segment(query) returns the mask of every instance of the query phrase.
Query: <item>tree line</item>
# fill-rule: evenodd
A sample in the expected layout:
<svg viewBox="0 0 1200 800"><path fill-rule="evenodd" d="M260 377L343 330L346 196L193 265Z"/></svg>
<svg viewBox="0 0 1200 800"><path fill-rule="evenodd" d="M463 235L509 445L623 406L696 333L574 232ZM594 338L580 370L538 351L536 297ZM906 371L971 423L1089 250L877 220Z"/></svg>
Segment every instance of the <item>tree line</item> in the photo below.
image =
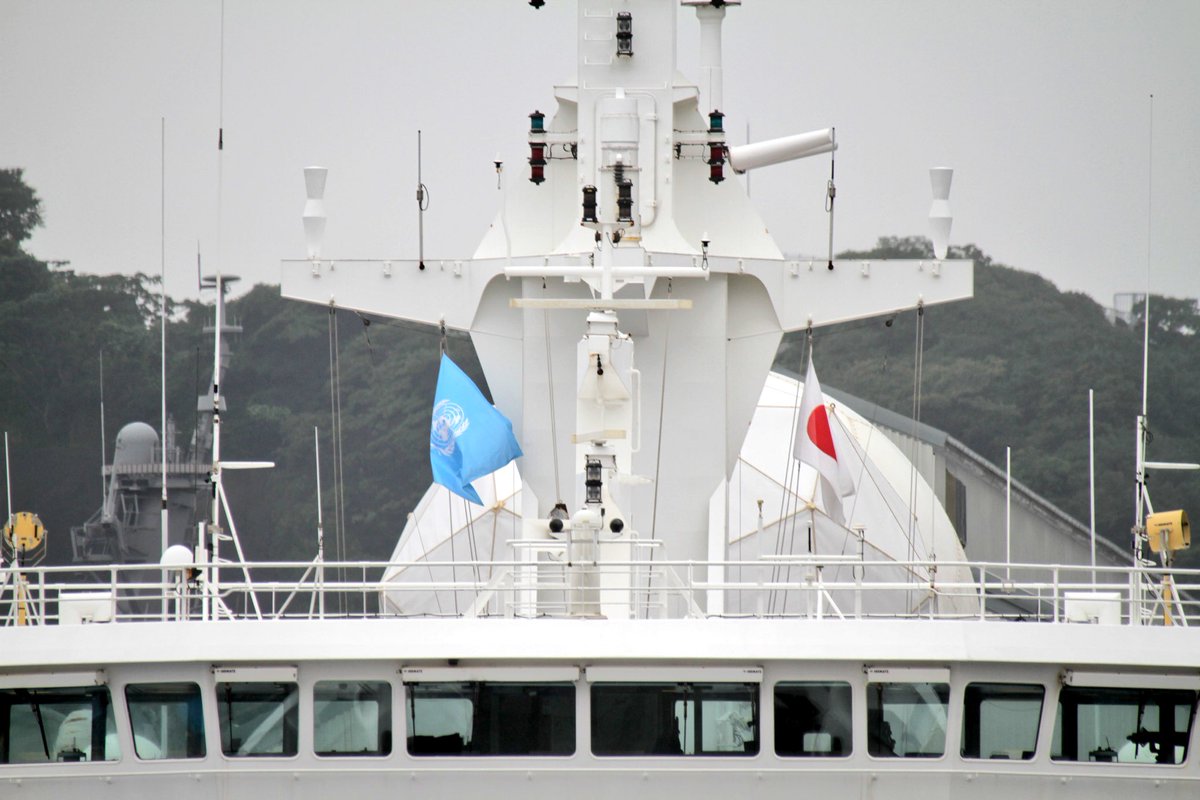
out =
<svg viewBox="0 0 1200 800"><path fill-rule="evenodd" d="M386 559L430 479L426 445L440 349L436 332L414 325L284 301L275 286L258 285L229 303L229 312L244 331L230 340L233 356L224 382L223 455L231 459L274 460L276 469L226 475L230 499L248 557L307 560L315 553L318 502L313 429L321 445L321 494L327 558ZM1088 520L1087 389L1095 390L1097 522L1101 534L1125 547L1133 520L1134 420L1141 403L1142 308L1129 321L1108 319L1103 308L1083 294L1059 291L1046 279L997 263L974 245L962 246L950 254L976 261L974 299L925 310L920 417L995 463L1003 463L1006 445L1012 447L1014 477L1080 520ZM10 436L15 510L36 510L48 525L52 560L70 561L68 530L94 513L101 500L101 398L105 409L106 460L112 460L112 439L121 424L139 419L159 428L159 285L157 276L96 276L37 260L23 246L41 219L41 204L19 170L0 170L0 425ZM1154 297L1152 301L1149 416L1153 437L1149 458L1165 461L1200 461L1200 439L1191 402L1200 390L1200 353L1195 346L1200 317L1196 301ZM890 320L859 321L816 331L814 350L823 382L906 415L912 413L917 318L912 311ZM197 396L206 392L212 369L211 304L167 299L167 407L184 443L195 425ZM1195 473L1158 473L1150 489L1157 508L1200 509L1200 482ZM884 237L870 251L842 253L853 258L932 258L930 244L923 238ZM801 374L804 336L788 335L779 350L777 364ZM482 386L482 376L468 339L450 338L450 353Z"/></svg>

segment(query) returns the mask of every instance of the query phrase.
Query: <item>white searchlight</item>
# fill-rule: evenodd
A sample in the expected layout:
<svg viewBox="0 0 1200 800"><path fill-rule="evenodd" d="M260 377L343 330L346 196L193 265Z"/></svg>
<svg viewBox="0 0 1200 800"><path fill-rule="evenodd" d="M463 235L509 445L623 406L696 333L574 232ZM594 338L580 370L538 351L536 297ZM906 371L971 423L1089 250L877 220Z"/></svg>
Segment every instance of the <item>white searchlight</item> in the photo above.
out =
<svg viewBox="0 0 1200 800"><path fill-rule="evenodd" d="M820 130L748 144L728 147L728 162L738 174L757 168L830 152L836 149L833 128Z"/></svg>

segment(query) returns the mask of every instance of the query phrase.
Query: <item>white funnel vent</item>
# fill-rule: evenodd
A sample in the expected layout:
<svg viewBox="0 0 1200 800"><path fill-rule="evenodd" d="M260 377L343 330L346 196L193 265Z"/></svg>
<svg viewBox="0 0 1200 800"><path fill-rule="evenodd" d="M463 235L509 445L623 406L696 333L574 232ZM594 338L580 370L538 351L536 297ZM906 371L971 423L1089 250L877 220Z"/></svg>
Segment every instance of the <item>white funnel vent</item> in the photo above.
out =
<svg viewBox="0 0 1200 800"><path fill-rule="evenodd" d="M328 169L321 167L308 167L304 169L307 198L303 213L303 217L308 259L319 259L326 221L323 199Z"/></svg>
<svg viewBox="0 0 1200 800"><path fill-rule="evenodd" d="M941 260L946 258L949 238L953 218L948 200L954 169L946 167L930 168L930 175L933 199L929 215L930 221L931 237L936 258Z"/></svg>

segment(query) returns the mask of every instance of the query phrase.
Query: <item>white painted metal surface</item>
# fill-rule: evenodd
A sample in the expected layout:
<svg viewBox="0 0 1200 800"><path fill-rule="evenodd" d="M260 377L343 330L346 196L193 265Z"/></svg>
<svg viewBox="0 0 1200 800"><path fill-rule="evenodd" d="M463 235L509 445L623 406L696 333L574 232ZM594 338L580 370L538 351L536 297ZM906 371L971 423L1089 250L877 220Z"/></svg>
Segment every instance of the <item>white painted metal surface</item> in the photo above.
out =
<svg viewBox="0 0 1200 800"><path fill-rule="evenodd" d="M321 252L324 172L307 172L307 259L283 263L282 292L288 298L469 331L497 406L512 420L526 456L478 483L485 507L448 502L443 487L431 487L409 522L390 563L329 564L312 580L297 578L309 564L253 564L226 564L219 582L206 558L171 562L158 582L121 581L122 567L104 568L89 588L112 596L112 620L65 626L73 583L63 568L21 569L24 601L39 625L0 628L0 691L32 708L21 689L101 687L110 691L115 730L90 725L92 747L112 747L113 759L54 763L43 735L46 763L0 763L0 796L50 799L82 791L104 797L239 798L361 796L698 797L954 798L1195 796L1200 779L1194 729L1182 763L1095 763L1055 758L1056 702L1063 686L1199 690L1200 640L1185 625L1200 618L1189 592L1200 590L1200 572L1175 570L1176 613L1168 626L1155 587L1162 570L968 563L933 492L894 445L846 408L828 407L859 477L859 502L847 526L832 526L804 468L787 477L799 386L769 372L782 334L970 297L972 263L948 260L940 236L934 260L786 262L731 171L827 151L832 132L730 148L709 114L722 103L720 5L687 0L702 20L703 91L676 75L676 1L578 0L578 80L554 91L559 107L539 140L558 148L541 185L507 178L502 212L470 258L345 260ZM416 730L413 684L572 683L574 750L567 755L435 755L400 743ZM758 749L717 756L593 755L592 734L609 709L591 701L596 683L753 685L754 713L739 721ZM946 746L921 758L878 758L868 732L871 685L945 683L950 697L935 713ZM776 749L783 714L771 696L779 683L843 685L852 699L846 757L791 757ZM964 756L965 696L971 684L1020 684L1042 693L1035 744L1002 759ZM127 698L129 688L196 686L202 714L202 752L179 758L146 757ZM386 687L358 712L390 706L387 748L318 755L320 687L348 692ZM286 718L291 750L245 757L234 739L232 702L216 684L283 686L291 699L262 716L272 724ZM949 174L936 174L934 212L947 237ZM605 477L599 499L586 499L581 473L590 459ZM632 15L632 54L616 52L617 13ZM596 187L597 219L581 226L583 187ZM1104 595L1106 614L1079 613L1082 592ZM629 521L623 531L600 527L599 506ZM569 526L550 531L549 510L566 504ZM795 546L796 525L812 527L811 546ZM136 594L161 612L123 603ZM2 568L0 588L14 583L14 568ZM243 741L266 742L262 723ZM1113 615L1117 625L1074 624Z"/></svg>

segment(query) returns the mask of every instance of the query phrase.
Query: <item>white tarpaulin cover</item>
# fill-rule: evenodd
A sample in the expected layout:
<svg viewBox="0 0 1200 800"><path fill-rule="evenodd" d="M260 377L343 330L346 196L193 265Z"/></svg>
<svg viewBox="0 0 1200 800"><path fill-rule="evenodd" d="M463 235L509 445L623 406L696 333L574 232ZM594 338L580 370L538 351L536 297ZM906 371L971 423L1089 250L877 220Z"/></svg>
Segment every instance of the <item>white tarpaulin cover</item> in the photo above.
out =
<svg viewBox="0 0 1200 800"><path fill-rule="evenodd" d="M789 581L796 584L818 575L802 560L809 554L828 561L819 574L822 582L851 582L863 571L850 562L861 557L868 561L965 561L965 555L955 531L933 491L898 448L865 419L842 404L828 403L829 418L839 456L849 465L857 490L842 501L847 525L838 525L824 512L814 469L796 463L790 452L803 389L797 380L772 372L768 378L729 483L727 559L763 563L750 567L729 567L724 578L730 582ZM475 600L473 591L428 590L428 584L456 580L485 584L496 575L489 566L472 566L469 562L522 560L509 542L521 536L522 481L514 462L474 483L485 505L479 507L432 484L407 522L390 561L419 565L391 567L384 575L384 582L411 584L411 589L383 591L383 613L410 615L456 615L466 612ZM978 609L978 598L969 587L942 591L943 585L972 583L969 569L940 564L936 570L898 565L868 569L865 580L897 583L895 590L864 592L859 601L862 613L921 613L934 601L938 612L971 614ZM815 591L727 591L725 614L801 614L815 607ZM856 600L852 590L830 590L825 596L825 613L852 613Z"/></svg>
<svg viewBox="0 0 1200 800"><path fill-rule="evenodd" d="M826 401L838 457L850 468L856 491L841 501L847 525L838 525L825 513L815 470L792 459L791 449L803 388L797 380L772 372L766 383L730 481L728 558L739 561L806 555L868 561L965 561L965 554L955 531L933 491L903 453L868 421L844 405ZM941 564L936 571L902 566L871 568L863 576L866 581L911 584L911 588L862 594L861 612L894 614L920 611L933 596L931 585L972 583L969 569ZM726 613L802 613L813 600L813 592L775 592L764 599L730 592L726 600ZM793 562L766 571L731 568L726 580L786 580L796 582L817 576L807 565ZM970 613L979 607L974 591L962 588L937 596L940 613ZM823 566L820 577L823 582L852 582L862 570L850 563ZM832 592L829 597L844 614L854 609L853 592Z"/></svg>
<svg viewBox="0 0 1200 800"><path fill-rule="evenodd" d="M475 505L438 484L431 485L408 520L390 560L394 563L431 562L417 567L391 567L383 575L384 582L421 584L434 582L471 581L486 583L493 578L493 569L487 566L471 566L470 562L510 562L518 559L508 542L520 536L522 523L520 513L521 479L514 461L473 483L485 505ZM467 591L419 591L384 591L382 600L384 613L410 615L459 615L475 601L475 593ZM445 562L466 562L453 567Z"/></svg>

